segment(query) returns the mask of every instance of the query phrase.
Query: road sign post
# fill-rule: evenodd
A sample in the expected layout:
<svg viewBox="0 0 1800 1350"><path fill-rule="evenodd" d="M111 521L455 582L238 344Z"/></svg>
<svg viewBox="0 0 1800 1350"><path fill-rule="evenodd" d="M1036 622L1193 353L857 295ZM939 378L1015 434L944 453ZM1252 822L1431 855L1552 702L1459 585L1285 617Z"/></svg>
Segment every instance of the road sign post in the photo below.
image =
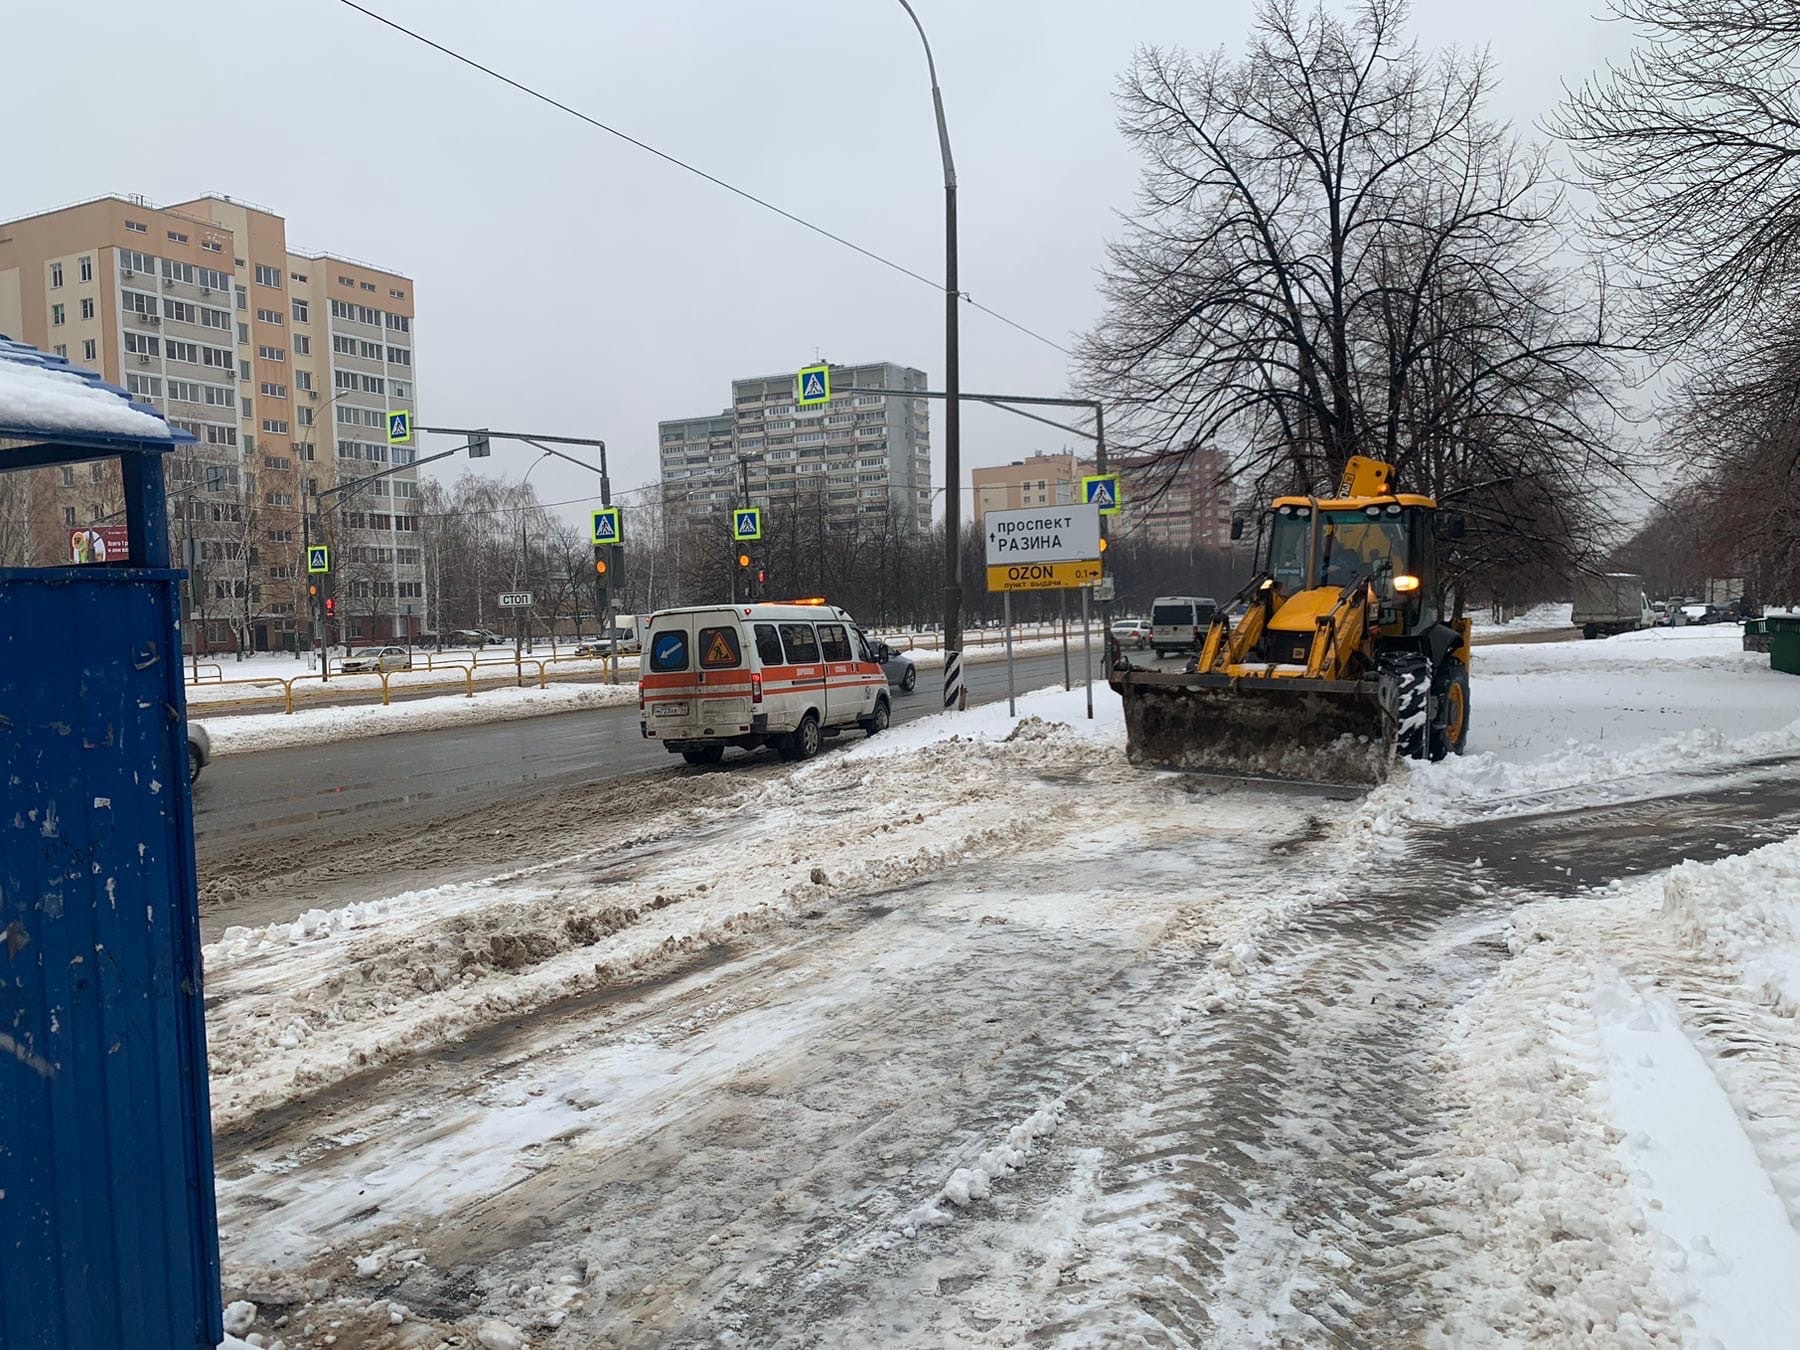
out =
<svg viewBox="0 0 1800 1350"><path fill-rule="evenodd" d="M1099 507L1079 504L986 513L985 520L987 539L987 587L990 592L1085 588L1103 577Z"/></svg>

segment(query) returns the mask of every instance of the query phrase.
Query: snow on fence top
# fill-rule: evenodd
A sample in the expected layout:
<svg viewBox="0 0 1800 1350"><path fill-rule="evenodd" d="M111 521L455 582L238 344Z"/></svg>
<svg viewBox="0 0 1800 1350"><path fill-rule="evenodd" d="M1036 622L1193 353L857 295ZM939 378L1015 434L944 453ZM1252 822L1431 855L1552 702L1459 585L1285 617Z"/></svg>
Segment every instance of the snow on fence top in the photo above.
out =
<svg viewBox="0 0 1800 1350"><path fill-rule="evenodd" d="M170 445L190 438L174 431L156 411L134 403L126 392L103 381L98 374L75 367L66 361L0 335L0 438L22 440L70 440L80 442L121 438Z"/></svg>

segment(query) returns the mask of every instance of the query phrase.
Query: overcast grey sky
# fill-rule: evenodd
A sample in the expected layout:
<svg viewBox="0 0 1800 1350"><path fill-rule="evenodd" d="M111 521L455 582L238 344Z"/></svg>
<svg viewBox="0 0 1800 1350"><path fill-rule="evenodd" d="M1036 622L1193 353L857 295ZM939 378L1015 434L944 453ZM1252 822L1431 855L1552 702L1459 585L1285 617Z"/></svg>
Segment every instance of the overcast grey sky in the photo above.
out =
<svg viewBox="0 0 1800 1350"><path fill-rule="evenodd" d="M895 359L942 379L942 294L827 242L392 32L332 0L175 0L155 8L114 0L81 9L4 0L6 45L19 54L7 93L16 128L0 179L0 219L116 191L169 202L216 190L286 215L290 245L362 258L416 278L420 406L424 421L600 437L609 443L616 489L654 477L656 420L715 411L728 403L730 379L811 362ZM942 275L942 190L923 54L898 0L841 0L828 7L727 0L574 3L570 0L367 0L369 6L930 277ZM1096 317L1096 269L1139 168L1114 131L1114 81L1139 42L1242 50L1252 0L915 0L936 52L959 174L963 290L1064 345ZM1627 49L1628 34L1593 17L1600 0L1518 0L1503 6L1416 0L1412 30L1425 46L1491 47L1501 78L1491 109L1523 129L1544 118L1569 82ZM965 307L962 338L964 388L1054 394L1066 389L1065 355ZM1061 445L1059 432L976 408L964 417L964 469ZM592 476L550 460L532 477L546 501L592 495ZM490 471L517 476L534 452L499 448ZM73 109L57 120L29 121L22 110ZM932 411L941 481L941 413Z"/></svg>

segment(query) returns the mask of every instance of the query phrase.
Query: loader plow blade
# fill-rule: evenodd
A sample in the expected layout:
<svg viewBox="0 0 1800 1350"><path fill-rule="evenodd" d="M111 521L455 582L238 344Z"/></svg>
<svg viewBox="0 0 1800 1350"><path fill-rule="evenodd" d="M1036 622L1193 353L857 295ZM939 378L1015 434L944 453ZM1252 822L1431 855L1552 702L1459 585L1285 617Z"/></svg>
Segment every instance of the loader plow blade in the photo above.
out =
<svg viewBox="0 0 1800 1350"><path fill-rule="evenodd" d="M1128 760L1138 765L1257 778L1273 778L1351 786L1373 786L1386 782L1393 757L1393 737L1374 682L1231 677L1131 671L1114 671L1113 682L1121 694L1127 730Z"/></svg>

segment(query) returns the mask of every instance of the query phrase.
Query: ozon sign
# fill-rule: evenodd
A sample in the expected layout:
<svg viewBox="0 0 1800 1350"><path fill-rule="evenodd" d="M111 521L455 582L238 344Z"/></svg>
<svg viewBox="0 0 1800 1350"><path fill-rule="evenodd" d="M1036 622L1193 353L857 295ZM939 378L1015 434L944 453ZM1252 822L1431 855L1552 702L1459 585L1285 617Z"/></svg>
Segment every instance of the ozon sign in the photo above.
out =
<svg viewBox="0 0 1800 1350"><path fill-rule="evenodd" d="M1074 504L1052 507L984 513L988 591L1064 589L1088 586L1101 577L1100 508L1091 504Z"/></svg>

